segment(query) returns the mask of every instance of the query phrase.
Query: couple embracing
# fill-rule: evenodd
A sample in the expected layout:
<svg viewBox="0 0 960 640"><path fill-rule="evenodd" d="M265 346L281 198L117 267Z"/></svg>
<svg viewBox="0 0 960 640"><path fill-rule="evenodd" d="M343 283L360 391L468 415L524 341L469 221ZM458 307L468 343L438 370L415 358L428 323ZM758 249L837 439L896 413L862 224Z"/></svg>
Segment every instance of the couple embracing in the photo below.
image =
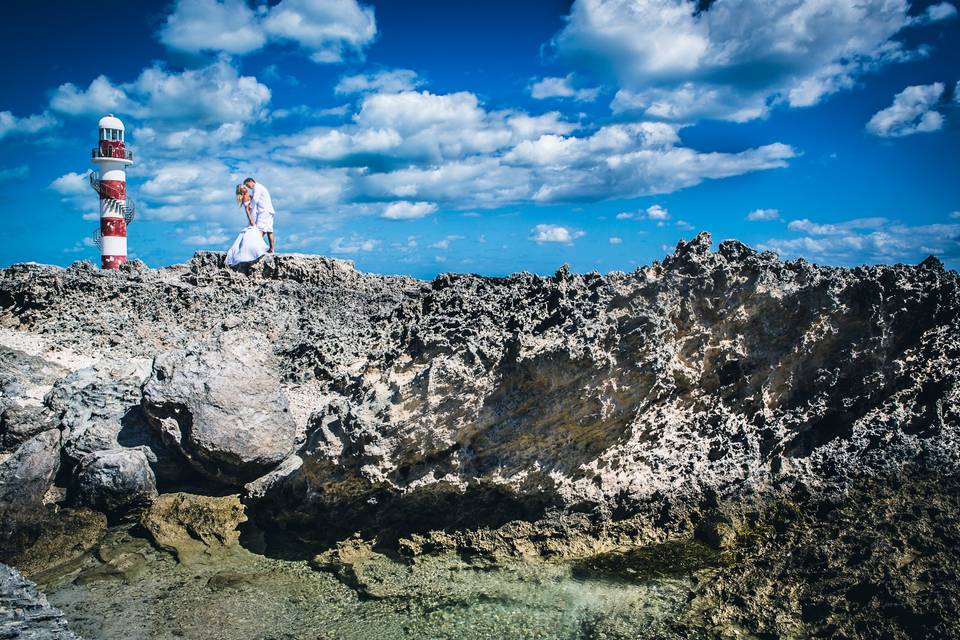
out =
<svg viewBox="0 0 960 640"><path fill-rule="evenodd" d="M266 253L273 253L275 245L274 232L274 210L270 193L264 185L258 183L252 178L246 178L236 189L237 202L245 211L249 224L239 235L227 253L226 262L229 267L255 261ZM269 249L263 239L265 233L269 242Z"/></svg>

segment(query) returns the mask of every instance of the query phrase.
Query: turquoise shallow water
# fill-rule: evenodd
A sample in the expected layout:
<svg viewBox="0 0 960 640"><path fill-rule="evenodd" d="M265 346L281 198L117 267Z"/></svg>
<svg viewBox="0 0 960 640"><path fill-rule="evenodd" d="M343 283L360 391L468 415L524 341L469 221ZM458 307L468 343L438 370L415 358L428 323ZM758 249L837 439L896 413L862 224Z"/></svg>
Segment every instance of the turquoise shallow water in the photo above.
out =
<svg viewBox="0 0 960 640"><path fill-rule="evenodd" d="M272 559L239 549L229 555L180 564L170 556L123 532L113 532L99 556L122 555L122 574L91 556L72 571L41 583L52 604L64 610L74 630L89 639L122 640L183 638L237 640L244 639L386 640L401 639L549 639L654 638L671 637L674 622L682 613L692 586L690 577L671 577L631 581L578 576L569 564L536 562L494 567L467 563L454 556L424 558L412 566L383 558L365 567L359 592L331 573L314 570L307 562Z"/></svg>

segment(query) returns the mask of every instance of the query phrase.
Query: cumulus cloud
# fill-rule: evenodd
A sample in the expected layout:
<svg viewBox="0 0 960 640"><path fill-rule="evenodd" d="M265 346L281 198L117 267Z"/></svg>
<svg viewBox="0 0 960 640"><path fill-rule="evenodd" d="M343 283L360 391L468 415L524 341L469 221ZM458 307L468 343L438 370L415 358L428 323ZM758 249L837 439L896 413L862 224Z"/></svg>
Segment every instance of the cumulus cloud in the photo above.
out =
<svg viewBox="0 0 960 640"><path fill-rule="evenodd" d="M339 237L334 240L330 246L331 253L342 254L351 254L363 252L370 252L376 249L380 245L380 241L375 239L364 238L354 235L349 238Z"/></svg>
<svg viewBox="0 0 960 640"><path fill-rule="evenodd" d="M312 60L319 63L339 62L349 57L362 57L363 49L375 40L377 30L373 9L359 4L354 0L283 0L273 7L252 11L244 0L178 0L159 33L160 41L171 49L190 53L217 52L240 55L259 50L270 41L294 43L307 52Z"/></svg>
<svg viewBox="0 0 960 640"><path fill-rule="evenodd" d="M58 126L59 122L47 112L24 117L19 117L15 116L9 111L0 111L0 140L10 136L37 133Z"/></svg>
<svg viewBox="0 0 960 640"><path fill-rule="evenodd" d="M437 209L437 205L430 202L414 202L400 201L388 204L384 210L382 217L387 219L400 220L418 219L434 213Z"/></svg>
<svg viewBox="0 0 960 640"><path fill-rule="evenodd" d="M941 129L943 125L943 117L935 108L939 103L944 93L944 83L937 82L929 85L919 85L909 86L895 96L892 105L874 114L866 126L868 132L881 137L900 137L923 132L932 132Z"/></svg>
<svg viewBox="0 0 960 640"><path fill-rule="evenodd" d="M618 245L623 243L623 242L622 238L616 236L612 236L608 238L608 242L611 244Z"/></svg>
<svg viewBox="0 0 960 640"><path fill-rule="evenodd" d="M413 90L423 84L422 80L418 78L416 72L406 69L397 69L395 70L385 70L370 74L361 74L345 76L340 79L334 89L335 93L339 95L348 95L372 92L389 93L399 93Z"/></svg>
<svg viewBox="0 0 960 640"><path fill-rule="evenodd" d="M599 88L588 88L576 89L573 85L573 73L563 77L546 77L532 84L530 88L531 96L535 99L560 98L570 98L577 101L594 101L599 94Z"/></svg>
<svg viewBox="0 0 960 640"><path fill-rule="evenodd" d="M535 242L540 243L553 243L572 244L574 240L584 236L586 232L579 229L575 229L553 224L537 224L531 231L530 239Z"/></svg>
<svg viewBox="0 0 960 640"><path fill-rule="evenodd" d="M749 221L775 221L780 219L780 214L778 209L757 209L756 210L749 212L745 218Z"/></svg>
<svg viewBox="0 0 960 640"><path fill-rule="evenodd" d="M229 122L246 123L262 119L266 114L265 108L271 97L270 89L251 76L241 76L235 67L226 60L219 61L199 69L189 69L179 73L170 71L158 65L143 70L137 79L129 83L114 85L104 76L97 77L86 89L81 89L71 83L60 85L51 98L51 107L56 111L77 116L98 116L106 112L131 115L136 118L162 124L202 126L217 125Z"/></svg>
<svg viewBox="0 0 960 640"><path fill-rule="evenodd" d="M160 41L171 49L193 53L211 51L242 55L260 49L266 42L266 37L259 22L259 18L249 7L246 0L178 0L173 11L167 18L159 34Z"/></svg>
<svg viewBox="0 0 960 640"><path fill-rule="evenodd" d="M68 196L79 195L87 195L93 193L89 185L88 174L84 173L69 172L57 178L48 187L62 195Z"/></svg>
<svg viewBox="0 0 960 640"><path fill-rule="evenodd" d="M708 8L698 13L688 0L576 0L564 28L550 42L560 59L595 73L612 76L620 87L611 106L616 111L636 111L653 118L682 121L716 118L740 122L765 116L774 104L785 103L795 107L814 105L832 93L852 87L860 75L892 62L915 58L924 51L908 51L893 37L913 23L907 0L744 0L710 3Z"/></svg>
<svg viewBox="0 0 960 640"><path fill-rule="evenodd" d="M61 202L71 209L80 212L84 220L94 220L99 218L99 209L98 198L89 185L89 173L68 172L52 181L47 187L60 195Z"/></svg>
<svg viewBox="0 0 960 640"><path fill-rule="evenodd" d="M320 63L339 62L350 56L362 57L363 49L374 41L377 33L374 9L360 5L356 0L282 0L279 4L270 9L263 22L263 28L270 37L295 43L310 54L311 60Z"/></svg>
<svg viewBox="0 0 960 640"><path fill-rule="evenodd" d="M666 220L670 218L669 212L662 206L655 204L647 208L646 214L649 219L656 220Z"/></svg>
<svg viewBox="0 0 960 640"><path fill-rule="evenodd" d="M818 262L843 265L866 263L888 263L902 261L918 261L928 255L955 255L960 247L960 223L910 225L880 217L854 219L839 223L820 224L807 219L792 221L788 226L789 230L798 233L796 237L771 239L759 245L764 249L769 249L789 258L803 257Z"/></svg>

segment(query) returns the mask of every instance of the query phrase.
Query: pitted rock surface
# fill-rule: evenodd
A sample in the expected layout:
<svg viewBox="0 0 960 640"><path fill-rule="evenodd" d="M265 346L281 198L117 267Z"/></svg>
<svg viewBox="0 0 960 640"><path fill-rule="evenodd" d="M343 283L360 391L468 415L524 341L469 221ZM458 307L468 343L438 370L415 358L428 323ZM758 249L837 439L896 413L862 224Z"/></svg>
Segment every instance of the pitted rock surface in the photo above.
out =
<svg viewBox="0 0 960 640"><path fill-rule="evenodd" d="M0 272L0 297L5 325L74 348L108 349L114 358L157 358L143 401L153 423L208 477L236 484L271 471L305 438L297 453L302 462L258 485L261 513L296 524L305 535L331 521L347 530L375 531L411 521L420 529L534 519L551 510L590 513L593 522L615 522L638 512L661 529L721 500L773 492L840 493L853 479L890 474L918 461L935 472L954 473L958 464L959 277L932 258L921 264L840 269L780 259L730 240L712 252L710 236L701 234L660 262L630 273L574 274L563 268L550 278L521 273L503 279L445 273L431 282L359 273L348 262L296 255L271 256L242 274L223 267L223 254L200 253L188 264L155 271L136 264L116 272L19 264ZM311 416L294 437L275 396L278 386Z"/></svg>

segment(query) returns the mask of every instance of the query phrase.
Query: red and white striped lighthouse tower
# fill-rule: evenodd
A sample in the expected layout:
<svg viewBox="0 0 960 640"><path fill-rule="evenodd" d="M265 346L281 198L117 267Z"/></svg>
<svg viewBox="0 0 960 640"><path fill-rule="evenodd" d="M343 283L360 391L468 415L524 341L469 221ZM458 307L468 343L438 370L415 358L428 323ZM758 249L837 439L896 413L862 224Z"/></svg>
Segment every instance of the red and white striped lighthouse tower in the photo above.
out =
<svg viewBox="0 0 960 640"><path fill-rule="evenodd" d="M133 202L127 198L125 168L133 162L133 153L125 147L124 126L121 120L110 114L99 120L99 138L98 145L92 152L92 161L99 169L90 175L91 184L100 196L100 228L97 236L101 251L101 268L106 269L116 269L127 260L127 224L132 221L134 212Z"/></svg>

